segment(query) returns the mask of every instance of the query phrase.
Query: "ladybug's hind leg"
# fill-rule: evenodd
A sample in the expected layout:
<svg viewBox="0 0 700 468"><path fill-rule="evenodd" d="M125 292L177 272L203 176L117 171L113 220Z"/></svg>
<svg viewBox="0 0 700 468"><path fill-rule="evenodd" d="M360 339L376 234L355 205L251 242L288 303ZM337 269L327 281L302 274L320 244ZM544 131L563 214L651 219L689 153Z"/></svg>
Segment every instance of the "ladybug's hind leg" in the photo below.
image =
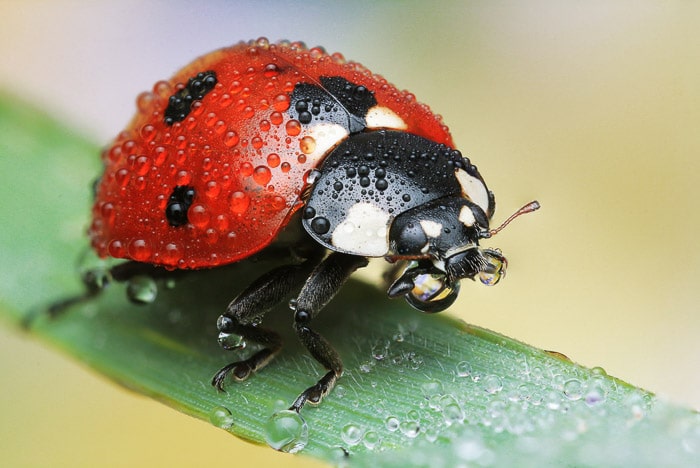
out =
<svg viewBox="0 0 700 468"><path fill-rule="evenodd" d="M257 279L230 303L225 313L219 317L217 323L220 345L226 349L241 349L247 339L265 347L245 360L232 363L219 370L210 383L222 392L225 380L230 374L235 380L241 381L246 379L254 372L266 366L282 347L282 339L276 332L258 326L264 315L275 306L291 296L294 292L298 291L315 266L320 262L322 250L315 255L298 265L285 265L274 269ZM238 344L232 344L229 340L233 334L241 338Z"/></svg>
<svg viewBox="0 0 700 468"><path fill-rule="evenodd" d="M154 265L132 261L127 261L106 269L88 269L82 273L81 278L84 288L82 293L59 300L42 309L38 309L34 312L27 315L22 322L23 327L30 328L36 319L43 315L55 320L65 313L72 307L91 300L96 297L112 282L122 283L127 282L137 276L147 276L153 279L170 278L187 273L183 270L171 271Z"/></svg>
<svg viewBox="0 0 700 468"><path fill-rule="evenodd" d="M367 258L334 252L315 268L300 292L295 304L294 328L301 341L315 359L325 367L328 371L318 382L301 393L289 409L299 412L305 403L319 404L324 396L329 393L342 373L342 362L339 356L326 339L310 328L310 322L318 313L335 295L343 284L355 270L366 266L368 262Z"/></svg>

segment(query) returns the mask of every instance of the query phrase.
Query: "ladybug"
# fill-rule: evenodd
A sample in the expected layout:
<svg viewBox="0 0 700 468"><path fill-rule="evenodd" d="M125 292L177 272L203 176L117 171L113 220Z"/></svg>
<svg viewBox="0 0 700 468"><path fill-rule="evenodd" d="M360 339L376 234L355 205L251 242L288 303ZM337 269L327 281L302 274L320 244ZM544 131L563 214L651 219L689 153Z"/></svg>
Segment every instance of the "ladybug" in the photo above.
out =
<svg viewBox="0 0 700 468"><path fill-rule="evenodd" d="M389 297L405 297L414 308L430 313L446 309L457 297L460 279L480 277L484 283L495 283L505 272L506 260L498 250L479 248L479 242L501 230L488 228L496 203L477 168L455 148L447 126L428 107L359 64L299 42L270 42L263 38L206 54L138 97L136 117L101 156L105 171L95 186L95 199L88 235L98 256L130 260L111 271L118 281L158 266L161 271L211 268L240 261L270 246L283 232L299 230L303 235L296 250L297 260L279 266L258 279L233 300L217 322L220 344L227 349L240 348L247 339L263 346L247 359L224 366L211 381L221 391L228 377L241 381L267 364L281 350L280 335L259 325L266 311L292 296L295 332L308 351L328 372L314 385L303 391L289 409L299 412L305 403L318 404L342 374L342 361L329 343L312 328L312 321L354 271L368 264L368 257L382 257L391 262L406 261L407 266L388 289ZM539 207L535 201L514 214L503 226L516 216Z"/></svg>

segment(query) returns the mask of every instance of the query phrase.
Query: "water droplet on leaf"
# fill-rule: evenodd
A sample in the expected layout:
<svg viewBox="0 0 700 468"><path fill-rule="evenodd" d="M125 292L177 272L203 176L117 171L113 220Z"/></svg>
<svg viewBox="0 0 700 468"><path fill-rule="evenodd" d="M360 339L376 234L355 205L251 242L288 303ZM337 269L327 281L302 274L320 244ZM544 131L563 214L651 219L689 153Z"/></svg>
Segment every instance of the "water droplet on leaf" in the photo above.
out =
<svg viewBox="0 0 700 468"><path fill-rule="evenodd" d="M128 283L126 290L129 300L137 304L149 304L155 301L157 294L157 286L154 280L148 276L141 275L131 278Z"/></svg>
<svg viewBox="0 0 700 468"><path fill-rule="evenodd" d="M233 426L234 420L233 416L231 412L228 408L222 406L218 406L213 408L209 414L210 421L213 425L222 429L227 429Z"/></svg>
<svg viewBox="0 0 700 468"><path fill-rule="evenodd" d="M269 446L276 450L290 453L294 453L298 452L304 448L308 442L308 425L302 416L294 410L285 410L274 413L268 420L265 427L265 439Z"/></svg>

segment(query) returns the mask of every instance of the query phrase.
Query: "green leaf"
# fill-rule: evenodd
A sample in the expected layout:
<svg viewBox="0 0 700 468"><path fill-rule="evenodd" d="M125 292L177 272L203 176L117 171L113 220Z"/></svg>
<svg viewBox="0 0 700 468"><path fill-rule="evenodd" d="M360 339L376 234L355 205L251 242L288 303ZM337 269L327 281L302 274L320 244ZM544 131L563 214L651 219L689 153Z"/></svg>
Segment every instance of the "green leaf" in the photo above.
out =
<svg viewBox="0 0 700 468"><path fill-rule="evenodd" d="M401 301L389 301L379 288L352 280L317 320L317 328L339 351L347 368L335 391L317 408L307 406L301 413L308 428L308 441L300 454L334 463L367 466L544 465L692 465L700 450L700 420L696 412L669 404L598 369L583 369L559 354L543 352L504 336L451 319L448 313L433 317L413 311ZM299 345L291 330L291 315L284 305L271 313L265 323L283 333L287 347L275 361L245 383L229 382L226 394L218 393L208 383L215 370L251 351L224 352L217 344L215 321L232 297L271 264L266 260L188 274L157 285L158 300L144 307L127 302L124 284L112 284L99 297L76 306L54 321L39 313L30 331L120 384L157 399L185 413L216 423L238 437L265 445L268 418L287 407L301 390L314 383L324 371ZM4 263L0 280L0 314L14 324L55 301L81 292L75 263L86 246L84 236L90 181L95 172L98 148L25 105L0 95L0 170L6 182L0 186L4 221L0 236L0 255Z"/></svg>

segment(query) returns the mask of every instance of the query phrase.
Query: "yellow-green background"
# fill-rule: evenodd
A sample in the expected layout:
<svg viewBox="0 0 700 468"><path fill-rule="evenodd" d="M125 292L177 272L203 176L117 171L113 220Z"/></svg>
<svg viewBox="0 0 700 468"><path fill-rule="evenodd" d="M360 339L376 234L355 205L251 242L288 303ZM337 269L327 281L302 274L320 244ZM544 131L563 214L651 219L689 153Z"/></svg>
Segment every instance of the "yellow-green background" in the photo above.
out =
<svg viewBox="0 0 700 468"><path fill-rule="evenodd" d="M460 300L448 313L546 349L558 350L585 366L602 366L611 374L689 406L700 408L700 320L698 312L700 270L698 186L700 179L700 4L682 1L551 1L515 2L195 2L0 2L0 87L36 103L98 142L107 142L131 116L135 96L201 53L244 39L259 37L300 39L357 60L415 94L445 118L460 149L473 159L498 198L497 222L525 202L537 197L543 210L519 220L487 244L501 247L511 263L507 279L494 288L464 283ZM0 373L3 382L0 403L0 463L5 466L198 466L242 463L304 465L309 463L244 443L219 430L127 392L17 332L0 329ZM18 214L1 203L3 223Z"/></svg>

